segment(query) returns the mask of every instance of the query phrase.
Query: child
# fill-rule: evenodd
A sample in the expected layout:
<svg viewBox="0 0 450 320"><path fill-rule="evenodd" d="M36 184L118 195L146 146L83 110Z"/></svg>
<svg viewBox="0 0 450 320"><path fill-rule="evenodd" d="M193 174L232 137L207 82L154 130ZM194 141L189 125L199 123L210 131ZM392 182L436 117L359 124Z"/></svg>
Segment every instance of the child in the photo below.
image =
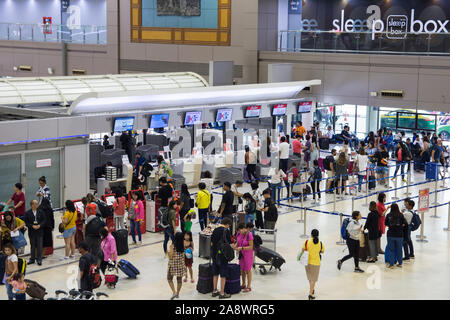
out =
<svg viewBox="0 0 450 320"><path fill-rule="evenodd" d="M194 283L193 272L192 266L193 262L194 243L193 241L192 234L190 231L186 231L184 235L184 239L185 257L185 265L189 272L191 279L191 283ZM187 282L187 272L185 277L184 282Z"/></svg>
<svg viewBox="0 0 450 320"><path fill-rule="evenodd" d="M5 281L4 281L6 288L8 299L9 300L14 300L15 295L13 292L13 288L10 282L13 278L18 272L18 258L16 254L16 251L12 243L7 243L4 248L4 252L7 256L7 257L5 265Z"/></svg>
<svg viewBox="0 0 450 320"><path fill-rule="evenodd" d="M26 296L25 292L26 292L27 285L24 280L24 275L20 273L18 273L13 276L11 280L9 280L9 284L12 285L14 294L17 301L18 300L26 300Z"/></svg>
<svg viewBox="0 0 450 320"><path fill-rule="evenodd" d="M191 233L192 223L191 219L192 220L195 214L195 210L194 209L190 209L186 214L184 218L185 224L185 230L182 230L187 233L187 232Z"/></svg>

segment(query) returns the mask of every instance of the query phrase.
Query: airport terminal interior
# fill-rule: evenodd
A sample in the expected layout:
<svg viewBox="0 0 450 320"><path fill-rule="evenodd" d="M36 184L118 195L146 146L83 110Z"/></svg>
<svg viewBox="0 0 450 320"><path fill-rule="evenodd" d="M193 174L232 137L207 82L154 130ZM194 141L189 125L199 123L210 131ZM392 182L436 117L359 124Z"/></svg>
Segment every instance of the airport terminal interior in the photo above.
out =
<svg viewBox="0 0 450 320"><path fill-rule="evenodd" d="M450 41L450 1L438 0L57 0L0 0L0 274L0 300L247 300L450 300Z"/></svg>

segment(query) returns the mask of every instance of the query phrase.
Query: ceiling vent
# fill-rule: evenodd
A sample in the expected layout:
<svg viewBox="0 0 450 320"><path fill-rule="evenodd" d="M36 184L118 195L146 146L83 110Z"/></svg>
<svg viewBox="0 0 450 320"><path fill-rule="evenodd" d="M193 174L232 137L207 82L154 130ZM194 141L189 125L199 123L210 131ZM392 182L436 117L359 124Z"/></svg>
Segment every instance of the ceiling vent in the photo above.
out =
<svg viewBox="0 0 450 320"><path fill-rule="evenodd" d="M381 97L399 98L403 98L404 96L404 91L402 90L382 90L381 93Z"/></svg>

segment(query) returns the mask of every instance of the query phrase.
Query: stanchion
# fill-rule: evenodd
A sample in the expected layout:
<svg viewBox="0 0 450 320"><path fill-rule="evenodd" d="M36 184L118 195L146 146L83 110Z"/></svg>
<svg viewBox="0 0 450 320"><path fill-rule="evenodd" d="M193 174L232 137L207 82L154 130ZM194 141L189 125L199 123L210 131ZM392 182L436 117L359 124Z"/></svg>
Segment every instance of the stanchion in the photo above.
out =
<svg viewBox="0 0 450 320"><path fill-rule="evenodd" d="M340 176L340 183L339 185L341 190L340 191L340 197L338 197L342 200L344 199L345 189L345 187L343 187L343 178L341 174Z"/></svg>
<svg viewBox="0 0 450 320"><path fill-rule="evenodd" d="M304 208L304 223L303 221L304 226L303 235L300 236L300 238L306 239L310 238L309 237L306 232L306 220L307 210L308 209Z"/></svg>
<svg viewBox="0 0 450 320"><path fill-rule="evenodd" d="M370 170L366 169L366 192L365 203L361 206L365 207L368 207L369 188L369 171Z"/></svg>
<svg viewBox="0 0 450 320"><path fill-rule="evenodd" d="M438 199L438 181L436 177L435 182L435 195L433 205L439 205L438 201L437 197Z"/></svg>
<svg viewBox="0 0 450 320"><path fill-rule="evenodd" d="M411 161L409 161L409 166L408 166L409 168L407 177L407 181L406 192L404 194L408 196L412 194L409 192L409 188L411 181Z"/></svg>
<svg viewBox="0 0 450 320"><path fill-rule="evenodd" d="M333 202L333 211L335 214L336 210L336 199L337 189L336 182L334 183Z"/></svg>
<svg viewBox="0 0 450 320"><path fill-rule="evenodd" d="M304 221L304 217L303 219L302 215L304 208L303 197L303 193L300 194L301 207L302 209L300 211L300 219L296 221L299 223L305 222ZM301 190L302 188L300 184Z"/></svg>
<svg viewBox="0 0 450 320"><path fill-rule="evenodd" d="M338 245L346 245L346 243L342 238L341 232L340 232L342 227L343 221L343 214L341 213L339 214L340 218L340 224L339 233L340 237L339 235L340 240L337 242L335 243Z"/></svg>
<svg viewBox="0 0 450 320"><path fill-rule="evenodd" d="M443 172L442 183L441 187L444 188L446 187L445 181L446 179L446 169L444 165L443 167Z"/></svg>
<svg viewBox="0 0 450 320"><path fill-rule="evenodd" d="M447 228L442 229L445 231L450 231L450 200L448 203L448 223Z"/></svg>
<svg viewBox="0 0 450 320"><path fill-rule="evenodd" d="M394 179L394 197L393 195L392 199L397 200L399 200L399 197L397 197L397 176L395 176Z"/></svg>
<svg viewBox="0 0 450 320"><path fill-rule="evenodd" d="M355 197L352 197L352 213L354 210Z"/></svg>
<svg viewBox="0 0 450 320"><path fill-rule="evenodd" d="M421 218L422 222L421 225L421 229L419 237L417 240L419 242L427 243L429 241L425 239L427 237L425 236L424 235L424 221L425 223L424 216L424 212L421 212Z"/></svg>

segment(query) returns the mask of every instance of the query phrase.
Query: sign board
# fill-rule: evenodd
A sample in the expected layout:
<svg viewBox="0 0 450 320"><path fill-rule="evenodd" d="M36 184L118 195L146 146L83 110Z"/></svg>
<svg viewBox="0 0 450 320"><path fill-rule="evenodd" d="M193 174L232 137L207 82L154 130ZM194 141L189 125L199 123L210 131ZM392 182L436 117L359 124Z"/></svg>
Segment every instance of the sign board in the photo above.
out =
<svg viewBox="0 0 450 320"><path fill-rule="evenodd" d="M36 160L36 168L38 168L51 167L52 165L51 159L42 159L40 160Z"/></svg>
<svg viewBox="0 0 450 320"><path fill-rule="evenodd" d="M125 164L129 164L129 160L128 155L122 155L122 163Z"/></svg>
<svg viewBox="0 0 450 320"><path fill-rule="evenodd" d="M418 191L420 192L419 193L419 199L418 210L420 213L425 212L429 210L429 188Z"/></svg>
<svg viewBox="0 0 450 320"><path fill-rule="evenodd" d="M52 34L52 17L43 17L43 33L46 34Z"/></svg>
<svg viewBox="0 0 450 320"><path fill-rule="evenodd" d="M288 13L291 14L301 14L302 10L302 0L289 0L289 9Z"/></svg>

